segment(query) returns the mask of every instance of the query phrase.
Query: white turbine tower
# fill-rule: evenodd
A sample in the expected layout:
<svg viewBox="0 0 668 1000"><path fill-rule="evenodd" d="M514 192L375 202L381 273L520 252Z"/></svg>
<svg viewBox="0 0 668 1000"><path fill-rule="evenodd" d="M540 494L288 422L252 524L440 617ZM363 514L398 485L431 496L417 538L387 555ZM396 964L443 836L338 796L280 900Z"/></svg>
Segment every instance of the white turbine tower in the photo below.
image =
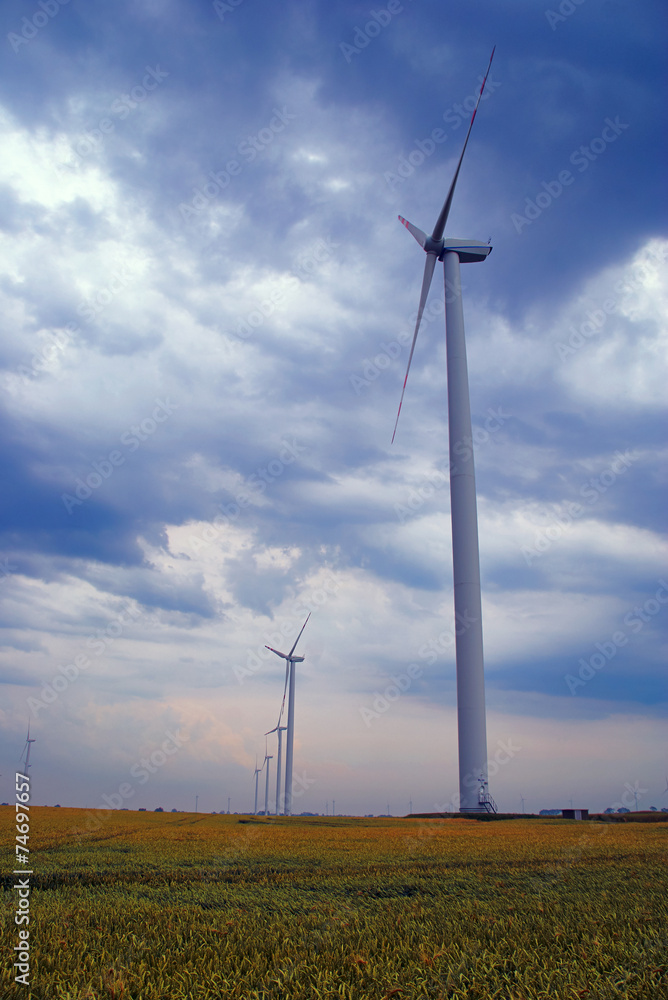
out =
<svg viewBox="0 0 668 1000"><path fill-rule="evenodd" d="M279 724L273 729L264 735L269 735L274 732L277 732L278 742L277 765L276 794L276 816L281 814L282 805L280 795L281 774L282 754L282 733L288 728L285 726L280 726L280 719Z"/></svg>
<svg viewBox="0 0 668 1000"><path fill-rule="evenodd" d="M294 723L295 679L295 663L304 661L304 656L294 656L294 651L310 617L309 613L289 654L285 654L269 646L265 647L287 661L287 669L289 676L288 711L287 726L286 766L285 787L285 800L283 814L288 816L292 814L292 781L293 759Z"/></svg>
<svg viewBox="0 0 668 1000"><path fill-rule="evenodd" d="M430 237L403 218L398 218L427 253L417 318L393 436L394 440L418 333L437 259L444 262L451 506L456 647L460 812L497 811L487 789L487 750L477 513L468 378L461 292L460 263L484 261L491 251L491 246L469 239L444 239L444 233L464 155L494 54L493 50L470 123L458 164L445 202Z"/></svg>
<svg viewBox="0 0 668 1000"><path fill-rule="evenodd" d="M27 739L20 759L22 763L25 755L24 774L25 776L29 776L30 760L30 752L32 743L36 742L35 738L30 739L30 724L28 723Z"/></svg>

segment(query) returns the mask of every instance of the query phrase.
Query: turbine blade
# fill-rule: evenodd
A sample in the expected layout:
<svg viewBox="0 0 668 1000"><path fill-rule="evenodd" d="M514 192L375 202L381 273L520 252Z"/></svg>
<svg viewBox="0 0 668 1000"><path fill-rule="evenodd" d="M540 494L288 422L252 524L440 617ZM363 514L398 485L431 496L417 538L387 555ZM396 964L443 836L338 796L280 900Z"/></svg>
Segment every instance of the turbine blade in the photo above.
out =
<svg viewBox="0 0 668 1000"><path fill-rule="evenodd" d="M404 226L413 236L420 245L423 249L424 247L428 236L418 228L402 217L398 216L399 220Z"/></svg>
<svg viewBox="0 0 668 1000"><path fill-rule="evenodd" d="M392 444L395 437L406 387L407 380L415 347L417 337L433 274L437 257L436 253L428 253L426 258L421 295L420 300L416 324L409 356L407 368L401 395L399 407L392 437Z"/></svg>
<svg viewBox="0 0 668 1000"><path fill-rule="evenodd" d="M284 692L277 725L276 729L279 729L282 716L284 709L288 683L290 666L290 660L286 658L286 672L284 688Z"/></svg>
<svg viewBox="0 0 668 1000"><path fill-rule="evenodd" d="M438 240L442 239L445 227L450 210L454 194L455 188L473 124L489 73L496 46L494 46L471 119L457 167L446 199L433 231L432 236L433 240Z"/></svg>
<svg viewBox="0 0 668 1000"><path fill-rule="evenodd" d="M269 649L273 652L280 657L285 659L289 659L289 656L267 645L264 646Z"/></svg>
<svg viewBox="0 0 668 1000"><path fill-rule="evenodd" d="M304 630L309 619L311 615L311 612L309 612L308 616L290 652L289 656L291 657Z"/></svg>

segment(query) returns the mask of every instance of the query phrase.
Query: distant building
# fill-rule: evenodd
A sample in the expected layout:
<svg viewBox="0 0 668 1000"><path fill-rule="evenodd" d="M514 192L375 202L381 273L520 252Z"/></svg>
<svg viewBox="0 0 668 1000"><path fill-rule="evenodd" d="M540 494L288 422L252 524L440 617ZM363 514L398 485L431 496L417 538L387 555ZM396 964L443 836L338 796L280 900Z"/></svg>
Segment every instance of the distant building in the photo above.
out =
<svg viewBox="0 0 668 1000"><path fill-rule="evenodd" d="M561 814L562 818L580 820L584 820L588 819L588 809L578 809L570 808L568 809L562 809Z"/></svg>

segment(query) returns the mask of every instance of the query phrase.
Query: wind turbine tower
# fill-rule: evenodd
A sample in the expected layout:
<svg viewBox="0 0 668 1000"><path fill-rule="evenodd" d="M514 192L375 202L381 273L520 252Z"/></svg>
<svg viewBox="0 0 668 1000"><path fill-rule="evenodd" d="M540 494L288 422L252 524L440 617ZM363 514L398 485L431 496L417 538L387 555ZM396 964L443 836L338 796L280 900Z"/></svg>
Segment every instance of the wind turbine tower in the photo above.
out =
<svg viewBox="0 0 668 1000"><path fill-rule="evenodd" d="M494 55L493 50L470 123L458 164L446 199L430 236L400 216L400 220L421 246L427 255L416 323L393 436L394 440L418 333L436 263L443 260L445 284L446 340L451 507L456 649L460 813L496 811L496 807L488 791L486 724L477 512L467 362L461 292L460 263L483 262L492 250L491 246L472 239L444 239L444 233L466 148Z"/></svg>
<svg viewBox="0 0 668 1000"><path fill-rule="evenodd" d="M289 678L286 760L285 793L285 801L283 814L288 816L292 815L293 784L293 759L294 725L295 681L295 664L304 660L304 656L295 656L294 651L310 617L309 613L290 652L285 654L269 646L264 647L269 649L287 662Z"/></svg>

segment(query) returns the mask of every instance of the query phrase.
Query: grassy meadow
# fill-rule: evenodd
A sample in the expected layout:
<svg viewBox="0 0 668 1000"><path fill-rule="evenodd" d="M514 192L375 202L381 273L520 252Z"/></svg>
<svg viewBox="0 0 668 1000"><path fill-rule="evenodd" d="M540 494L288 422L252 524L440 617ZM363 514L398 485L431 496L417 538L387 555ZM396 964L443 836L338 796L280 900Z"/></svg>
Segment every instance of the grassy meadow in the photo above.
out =
<svg viewBox="0 0 668 1000"><path fill-rule="evenodd" d="M14 985L13 956L18 933L14 920L14 808L0 808L0 830L6 858L2 915L3 963L0 978L0 996L57 1000L205 1000L222 997L237 1000L406 1000L435 998L519 1000L605 998L668 998L668 823L607 823L525 818L494 822L467 820L276 818L31 808L31 988Z"/></svg>

